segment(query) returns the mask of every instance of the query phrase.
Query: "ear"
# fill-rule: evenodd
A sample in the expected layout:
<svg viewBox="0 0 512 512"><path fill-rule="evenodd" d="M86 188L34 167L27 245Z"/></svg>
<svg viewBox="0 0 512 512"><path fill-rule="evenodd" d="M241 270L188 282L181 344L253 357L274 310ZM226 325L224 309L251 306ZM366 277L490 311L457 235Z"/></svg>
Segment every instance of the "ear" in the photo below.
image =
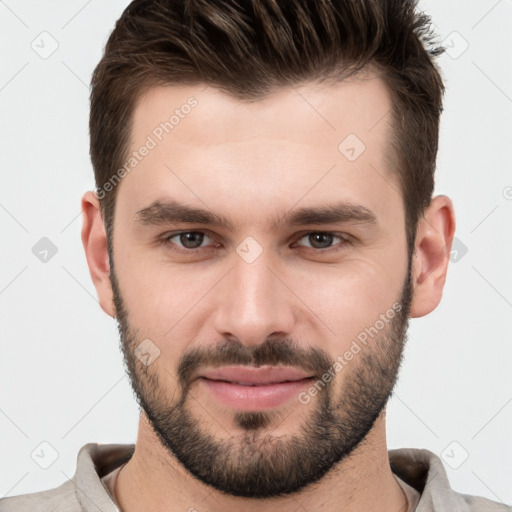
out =
<svg viewBox="0 0 512 512"><path fill-rule="evenodd" d="M455 229L455 216L452 201L446 196L441 195L434 197L418 223L415 246L415 251L412 264L413 294L410 313L411 317L421 317L428 314L436 308L441 299L449 262L449 258Z"/></svg>
<svg viewBox="0 0 512 512"><path fill-rule="evenodd" d="M92 191L88 191L83 196L81 201L82 213L82 228L81 237L91 277L97 292L101 308L110 316L115 317L115 309L113 301L113 295L110 280L110 267L107 244L106 232L101 214L99 201Z"/></svg>

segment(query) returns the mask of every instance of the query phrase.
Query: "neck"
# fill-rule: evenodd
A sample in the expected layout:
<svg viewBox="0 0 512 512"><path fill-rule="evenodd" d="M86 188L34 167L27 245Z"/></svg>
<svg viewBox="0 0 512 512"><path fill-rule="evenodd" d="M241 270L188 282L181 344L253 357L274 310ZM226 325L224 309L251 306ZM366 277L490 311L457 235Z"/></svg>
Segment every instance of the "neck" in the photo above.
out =
<svg viewBox="0 0 512 512"><path fill-rule="evenodd" d="M310 512L333 510L341 512L407 512L407 501L390 468L385 437L385 412L384 410L365 440L352 452L348 458L340 463L318 482L293 495L262 500L237 497L224 494L204 484L190 475L172 455L162 445L142 412L140 421L135 453L119 474L116 484L116 499L122 512L154 512L179 510L207 512L235 512L242 510L249 512L275 512L291 512L301 508Z"/></svg>

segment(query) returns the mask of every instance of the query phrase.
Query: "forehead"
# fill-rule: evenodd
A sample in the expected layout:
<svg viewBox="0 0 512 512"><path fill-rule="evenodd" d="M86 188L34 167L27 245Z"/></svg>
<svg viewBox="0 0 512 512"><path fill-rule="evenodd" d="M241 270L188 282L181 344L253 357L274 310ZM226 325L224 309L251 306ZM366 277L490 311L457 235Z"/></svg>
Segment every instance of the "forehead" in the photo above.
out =
<svg viewBox="0 0 512 512"><path fill-rule="evenodd" d="M385 83L374 73L366 72L333 85L314 83L308 83L298 86L277 88L258 100L241 100L211 86L162 86L149 88L139 97L135 108L132 129L132 142L136 142L156 130L155 135L158 139L161 125L169 120L173 128L168 134L163 127L163 137L169 141L206 145L223 144L228 137L230 141L246 140L248 135L277 139L286 135L293 140L318 145L320 141L334 142L347 133L354 133L364 140L370 139L368 135L390 110L390 99ZM373 136L378 136L385 128L385 122ZM331 135L325 140L327 134Z"/></svg>
<svg viewBox="0 0 512 512"><path fill-rule="evenodd" d="M177 198L194 205L212 208L228 216L253 215L256 208L262 214L278 204L284 212L298 202L303 206L324 201L344 199L352 203L366 204L371 210L384 210L391 199L398 203L396 179L387 162L390 128L390 97L382 80L373 75L368 74L332 85L312 83L278 89L260 100L248 102L237 99L213 87L201 86L162 86L150 88L138 100L133 116L130 151L130 163L118 191L118 202L136 211L165 196Z"/></svg>

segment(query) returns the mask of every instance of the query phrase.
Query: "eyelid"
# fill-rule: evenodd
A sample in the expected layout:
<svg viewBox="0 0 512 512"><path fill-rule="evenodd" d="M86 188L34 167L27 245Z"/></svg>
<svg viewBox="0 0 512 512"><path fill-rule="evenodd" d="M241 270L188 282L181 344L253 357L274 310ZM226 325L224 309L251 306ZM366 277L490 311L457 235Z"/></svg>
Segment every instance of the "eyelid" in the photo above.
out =
<svg viewBox="0 0 512 512"><path fill-rule="evenodd" d="M193 230L182 230L177 232L167 233L162 237L162 244L170 244L176 246L178 251L183 251L189 253L193 253L200 250L208 249L208 246L201 246L193 249L189 249L170 241L170 239L179 236L183 234L194 233L198 233L203 234L207 237L213 240L214 237L206 230L197 229L197 230L191 229Z"/></svg>
<svg viewBox="0 0 512 512"><path fill-rule="evenodd" d="M341 232L337 232L322 230L310 230L305 232L296 237L296 242L293 243L299 245L299 247L303 247L308 250L313 251L316 253L327 253L332 251L336 251L343 250L346 245L352 245L353 243L352 237L345 233ZM298 243L300 240L311 234L322 234L331 235L340 239L341 241L336 244L335 242L331 247L324 248L317 248L299 244Z"/></svg>
<svg viewBox="0 0 512 512"><path fill-rule="evenodd" d="M346 233L342 232L337 232L322 230L311 230L307 231L303 231L294 237L295 241L293 244L313 251L317 253L324 253L343 249L345 245L353 243L352 237ZM176 247L175 251L190 254L203 250L210 250L214 248L210 246L202 246L191 249L186 248L170 241L170 239L183 234L192 233L200 233L213 240L215 239L215 236L207 230L201 229L192 229L188 230L183 230L175 232L167 233L162 237L162 243L166 245L170 244ZM316 248L298 244L297 242L311 234L324 234L331 235L340 239L342 241L330 247L324 248Z"/></svg>

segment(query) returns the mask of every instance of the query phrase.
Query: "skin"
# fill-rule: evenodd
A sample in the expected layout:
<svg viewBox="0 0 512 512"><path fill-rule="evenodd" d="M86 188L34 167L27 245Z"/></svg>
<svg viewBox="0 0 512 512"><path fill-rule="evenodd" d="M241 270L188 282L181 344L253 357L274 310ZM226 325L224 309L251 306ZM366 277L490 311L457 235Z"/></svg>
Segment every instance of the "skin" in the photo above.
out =
<svg viewBox="0 0 512 512"><path fill-rule="evenodd" d="M390 99L383 81L372 75L332 85L306 84L300 87L279 89L259 102L243 103L215 89L198 86L152 88L137 102L132 129L132 150L139 148L155 128L193 95L198 105L118 184L113 241L115 269L125 308L140 341L149 337L160 349L159 359L147 371L156 372L169 401L175 401L177 370L181 356L193 347L205 348L220 340L236 338L244 347L255 348L275 332L291 338L304 348L318 348L334 359L345 352L360 332L371 325L399 299L408 265L403 202L397 180L387 165ZM384 408L361 444L322 479L294 494L262 501L224 494L195 479L165 448L142 411L134 456L119 474L116 497L124 512L197 509L201 511L276 510L402 511L405 499L388 465ZM430 313L439 303L445 281L455 224L452 202L445 196L435 196L418 225L413 262L411 318ZM88 191L82 198L83 221L82 238L90 271L103 310L112 317L115 313L105 230L96 196ZM145 226L135 221L135 212L166 196L217 213L237 223L236 229L190 224ZM376 214L376 224L352 222L271 227L271 220L294 208L320 206L341 201L362 205ZM199 386L192 387L189 410L197 424L207 426L209 433L219 440L242 433L231 412L220 406ZM258 435L293 436L315 411L320 398L316 395L307 406L287 405L277 409L270 425ZM209 237L197 255L181 254L160 240L178 231L204 231ZM315 249L307 235L318 231L349 235L353 245L334 238L338 251ZM341 398L362 359L356 356L332 382L333 399ZM353 163L337 147L348 134L356 134L367 148ZM235 250L248 235L257 241L263 252L249 264Z"/></svg>

